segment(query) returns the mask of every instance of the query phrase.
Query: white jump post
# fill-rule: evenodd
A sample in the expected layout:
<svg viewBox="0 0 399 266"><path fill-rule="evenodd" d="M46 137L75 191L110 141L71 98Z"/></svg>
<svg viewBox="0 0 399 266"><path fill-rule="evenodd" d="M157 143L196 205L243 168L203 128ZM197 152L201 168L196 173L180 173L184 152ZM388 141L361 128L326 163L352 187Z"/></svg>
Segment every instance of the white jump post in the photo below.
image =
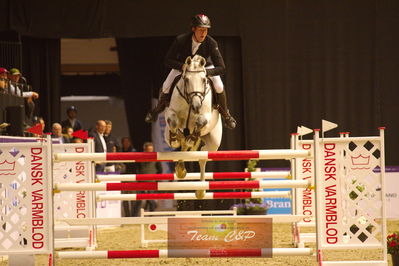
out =
<svg viewBox="0 0 399 266"><path fill-rule="evenodd" d="M384 140L384 128L379 128L381 134L377 137L357 137L319 138L319 130L315 130L314 142L316 163L315 162L316 183L317 217L316 221L318 257L320 265L388 265L387 258L386 232L385 175ZM375 260L363 260L353 252L354 258L359 260L347 261L329 261L323 260L323 254L336 249L357 251L364 249L378 251L379 259Z"/></svg>
<svg viewBox="0 0 399 266"><path fill-rule="evenodd" d="M55 228L54 232L55 242L55 248L66 248L70 247L77 248L85 248L92 251L96 246L96 228L93 226L70 226L58 221L58 219L67 217L80 219L85 218L92 218L96 217L95 213L96 207L95 193L88 191L73 191L66 193L59 193L54 195L54 210ZM94 182L94 164L89 161L70 161L66 162L53 163L53 179L55 184L62 183L87 183ZM94 142L90 138L87 143L83 143L75 144L71 143L65 144L53 144L53 153L61 153L65 152L78 154L83 153L94 152Z"/></svg>
<svg viewBox="0 0 399 266"><path fill-rule="evenodd" d="M16 143L1 143L0 161L1 173L1 178L0 195L2 195L0 203L2 225L2 229L0 235L0 256L8 255L9 259L9 265L34 265L34 254L49 254L49 264L52 263L52 254L54 254L53 235L53 210L52 187L52 170L51 157L47 155L52 154L51 147L51 140L48 135L47 138L43 138L37 139L32 142Z"/></svg>

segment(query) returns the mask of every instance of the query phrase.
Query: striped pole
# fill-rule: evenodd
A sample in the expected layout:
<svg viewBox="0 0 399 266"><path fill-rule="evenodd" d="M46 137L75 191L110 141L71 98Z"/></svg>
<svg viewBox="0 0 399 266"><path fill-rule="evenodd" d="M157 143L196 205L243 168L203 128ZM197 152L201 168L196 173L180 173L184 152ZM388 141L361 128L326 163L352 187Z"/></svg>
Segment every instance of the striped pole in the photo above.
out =
<svg viewBox="0 0 399 266"><path fill-rule="evenodd" d="M55 184L55 190L58 191L144 191L148 190L153 191L168 191L191 190L215 190L238 189L253 189L276 188L305 188L311 186L311 180L268 180L266 181L203 181L181 182L145 182L123 183L61 183Z"/></svg>
<svg viewBox="0 0 399 266"><path fill-rule="evenodd" d="M273 150L254 150L232 151L197 151L175 152L134 152L100 153L54 153L54 161L85 161L108 162L115 162L119 161L130 162L167 161L177 161L181 160L186 161L211 160L241 160L258 159L262 160L287 159L302 157L310 157L310 151L303 150L281 149L277 149Z"/></svg>
<svg viewBox="0 0 399 266"><path fill-rule="evenodd" d="M130 217L108 218L62 218L56 220L67 223L68 225L75 226L103 225L107 225L138 224L143 224L147 225L152 224L168 224L171 219L182 218L197 218L200 216L196 215L194 216L190 214L184 214L181 216L157 216L157 215L149 217ZM263 215L238 215L234 216L218 215L212 215L212 219L238 218L243 219L243 218L250 219L264 218L268 218L272 219L273 223L289 223L298 222L302 220L312 216L300 215L290 215L279 214L275 215L271 214L267 214L267 216Z"/></svg>
<svg viewBox="0 0 399 266"><path fill-rule="evenodd" d="M97 201L112 200L121 200L125 201L144 200L157 200L161 199L184 200L197 200L195 193L161 193L157 194L128 194L106 195L97 195ZM202 199L233 199L256 198L290 198L290 191L271 191L269 192L207 192Z"/></svg>
<svg viewBox="0 0 399 266"><path fill-rule="evenodd" d="M288 171L269 171L267 172L215 172L205 173L205 179L213 179L217 180L230 179L241 179L245 178L260 179L271 179L276 178L280 179L284 178L291 179L290 172ZM102 181L153 181L164 181L183 180L178 178L173 172L168 174L137 174L115 175L97 175L97 180ZM196 180L200 179L200 173L189 173L185 176L184 180Z"/></svg>
<svg viewBox="0 0 399 266"><path fill-rule="evenodd" d="M210 258L223 257L261 257L284 256L305 256L312 255L312 248L256 248L254 249L195 249L155 250L129 250L107 251L70 251L58 252L59 258L64 259L108 259L131 258L189 258L187 257L195 258L206 257Z"/></svg>

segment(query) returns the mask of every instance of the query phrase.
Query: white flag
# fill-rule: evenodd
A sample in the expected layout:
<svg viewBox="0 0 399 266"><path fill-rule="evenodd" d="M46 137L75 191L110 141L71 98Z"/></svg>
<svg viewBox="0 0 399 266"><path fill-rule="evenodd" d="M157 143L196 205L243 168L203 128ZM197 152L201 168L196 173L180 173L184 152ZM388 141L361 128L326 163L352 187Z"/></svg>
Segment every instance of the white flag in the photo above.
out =
<svg viewBox="0 0 399 266"><path fill-rule="evenodd" d="M339 126L336 123L330 122L326 120L322 120L322 131L323 133L335 128Z"/></svg>
<svg viewBox="0 0 399 266"><path fill-rule="evenodd" d="M301 127L299 126L297 126L297 131L298 135L301 135Z"/></svg>
<svg viewBox="0 0 399 266"><path fill-rule="evenodd" d="M309 134L313 132L313 130L308 128L304 126L301 126L300 129L299 135L302 136Z"/></svg>

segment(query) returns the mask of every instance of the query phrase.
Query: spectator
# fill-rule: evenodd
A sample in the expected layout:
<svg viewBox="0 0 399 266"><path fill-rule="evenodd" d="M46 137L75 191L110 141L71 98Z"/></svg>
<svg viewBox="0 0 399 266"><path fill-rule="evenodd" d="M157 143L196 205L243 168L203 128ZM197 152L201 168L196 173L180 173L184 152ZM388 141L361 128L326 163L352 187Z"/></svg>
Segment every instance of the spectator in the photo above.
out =
<svg viewBox="0 0 399 266"><path fill-rule="evenodd" d="M26 91L25 92L26 88L30 88L30 86L26 84L26 79L22 77L21 72L16 68L11 68L8 74L8 77L10 81L9 86L9 90L11 94L20 96L24 98L25 110L25 118L26 124L31 125L32 123L32 118L35 106L34 100L39 98L39 94L37 92L31 91ZM24 83L19 82L22 80Z"/></svg>
<svg viewBox="0 0 399 266"><path fill-rule="evenodd" d="M82 123L77 119L77 109L75 106L69 106L66 112L68 118L65 120L61 122L62 127L64 128L68 127L72 127L74 131L74 132L79 130L83 129Z"/></svg>
<svg viewBox="0 0 399 266"><path fill-rule="evenodd" d="M128 137L123 137L121 141L122 145L121 150L123 152L135 152L137 151L133 146L130 138ZM136 163L125 163L125 173L128 174L135 174L136 172Z"/></svg>
<svg viewBox="0 0 399 266"><path fill-rule="evenodd" d="M104 133L104 137L107 147L107 152L116 152L120 150L120 148L118 144L117 138L115 137L111 134L112 128L112 122L109 120L105 120L106 127ZM115 172L117 167L118 168L120 169L121 168L116 166L118 165L114 163L107 163L105 167L105 172Z"/></svg>
<svg viewBox="0 0 399 266"><path fill-rule="evenodd" d="M8 78L10 81L10 93L14 95L22 96L24 98L31 98L35 99L39 98L39 94L35 92L31 91L25 91L22 89L25 85L21 83L20 84L21 72L16 68L12 68L8 73Z"/></svg>
<svg viewBox="0 0 399 266"><path fill-rule="evenodd" d="M63 136L69 140L69 142L72 142L73 137L74 138L72 134L74 133L72 132L74 132L72 127L65 127L67 128L63 128Z"/></svg>
<svg viewBox="0 0 399 266"><path fill-rule="evenodd" d="M105 121L103 120L98 120L96 124L96 129L90 133L90 137L94 137L95 152L107 152L107 147L106 142L104 138L104 134L106 127ZM104 171L105 164L96 164L96 171L100 172Z"/></svg>
<svg viewBox="0 0 399 266"><path fill-rule="evenodd" d="M161 162L143 162L139 164L138 165L137 173L140 174L157 174L162 173L162 167L160 163ZM142 201L140 199L139 201L135 201L135 203L133 209L133 216L139 216L139 212L142 205ZM146 202L145 209L149 208L149 211L153 211L157 208L157 204L155 200L147 200ZM143 151L146 152L154 152L154 148L153 143L149 142L145 142L143 146ZM153 191L145 191L148 193L153 193Z"/></svg>
<svg viewBox="0 0 399 266"><path fill-rule="evenodd" d="M52 126L52 138L57 138L59 139L61 144L66 143L70 143L70 140L64 136L62 134L62 128L61 124L57 123L54 123Z"/></svg>
<svg viewBox="0 0 399 266"><path fill-rule="evenodd" d="M124 212L124 216L127 217L133 217L135 210L134 212L135 201L123 201L122 204ZM121 141L122 145L121 150L123 152L136 152L136 150L133 146L129 137L123 137ZM129 174L136 174L136 163L125 163L125 171L122 173ZM123 191L120 193L125 194L133 194L137 192L133 191ZM129 181L125 182L122 183L129 183Z"/></svg>
<svg viewBox="0 0 399 266"><path fill-rule="evenodd" d="M74 143L84 143L84 140L80 138L74 137L71 142Z"/></svg>
<svg viewBox="0 0 399 266"><path fill-rule="evenodd" d="M8 82L7 73L8 73L7 69L0 67L0 91L3 93L8 93L7 88L8 90Z"/></svg>
<svg viewBox="0 0 399 266"><path fill-rule="evenodd" d="M107 146L107 150L110 152L117 152L121 150L120 146L116 137L111 134L112 128L112 121L108 120L105 120L106 128L104 134L104 138L106 142Z"/></svg>

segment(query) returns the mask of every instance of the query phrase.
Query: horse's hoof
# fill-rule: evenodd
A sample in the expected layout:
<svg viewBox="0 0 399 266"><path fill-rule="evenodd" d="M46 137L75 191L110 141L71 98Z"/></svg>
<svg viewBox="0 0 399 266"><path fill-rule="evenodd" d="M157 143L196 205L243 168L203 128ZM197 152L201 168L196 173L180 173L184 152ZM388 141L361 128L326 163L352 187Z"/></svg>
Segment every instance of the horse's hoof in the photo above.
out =
<svg viewBox="0 0 399 266"><path fill-rule="evenodd" d="M175 171L177 178L181 179L185 178L185 177L187 173L187 171L185 167L184 168L184 164L185 163L179 162L176 164Z"/></svg>
<svg viewBox="0 0 399 266"><path fill-rule="evenodd" d="M196 144L198 140L198 136L191 135L187 137L186 138L186 145L191 148L192 147L196 145L194 144Z"/></svg>
<svg viewBox="0 0 399 266"><path fill-rule="evenodd" d="M176 140L177 141L172 141L170 142L170 146L175 149L176 149L180 147L180 142Z"/></svg>
<svg viewBox="0 0 399 266"><path fill-rule="evenodd" d="M203 199L205 197L206 191L204 190L199 190L195 191L196 198L199 199Z"/></svg>
<svg viewBox="0 0 399 266"><path fill-rule="evenodd" d="M182 179L184 179L187 173L187 170L186 169L182 169L184 170L176 171L176 174L177 178Z"/></svg>

